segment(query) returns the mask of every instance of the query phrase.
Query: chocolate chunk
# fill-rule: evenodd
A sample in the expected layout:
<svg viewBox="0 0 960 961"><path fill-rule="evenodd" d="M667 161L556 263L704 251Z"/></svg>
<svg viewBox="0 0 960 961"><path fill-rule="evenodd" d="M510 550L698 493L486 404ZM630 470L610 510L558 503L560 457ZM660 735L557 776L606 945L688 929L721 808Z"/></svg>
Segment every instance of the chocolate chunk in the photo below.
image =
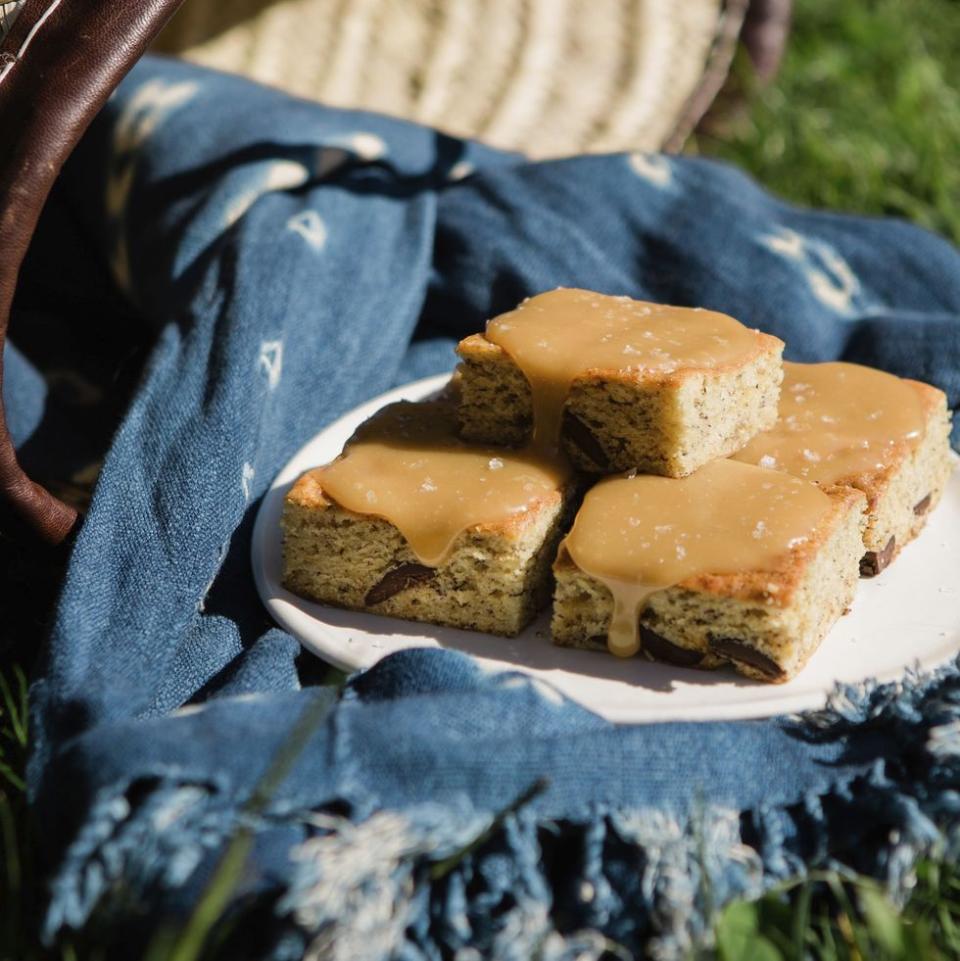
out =
<svg viewBox="0 0 960 961"><path fill-rule="evenodd" d="M641 624L640 631L642 649L654 659L678 666L687 667L693 667L699 665L703 659L703 652L684 648L677 645Z"/></svg>
<svg viewBox="0 0 960 961"><path fill-rule="evenodd" d="M932 498L932 494L929 493L913 507L914 515L921 516L927 512L931 504Z"/></svg>
<svg viewBox="0 0 960 961"><path fill-rule="evenodd" d="M373 587L369 590L365 598L365 605L372 606L378 604L403 591L433 578L436 574L436 569L419 564L407 562L399 565L391 570Z"/></svg>
<svg viewBox="0 0 960 961"><path fill-rule="evenodd" d="M881 552L867 551L860 560L860 576L865 577L871 577L875 576L887 567L893 558L895 547L895 535L891 537Z"/></svg>
<svg viewBox="0 0 960 961"><path fill-rule="evenodd" d="M584 453L597 467L602 469L609 466L609 459L606 452L590 429L583 421L566 409L563 416L562 434Z"/></svg>
<svg viewBox="0 0 960 961"><path fill-rule="evenodd" d="M770 680L777 681L784 679L786 675L782 668L774 661L766 655L736 638L722 637L718 638L709 637L709 646L712 652L725 656L730 659L753 667Z"/></svg>

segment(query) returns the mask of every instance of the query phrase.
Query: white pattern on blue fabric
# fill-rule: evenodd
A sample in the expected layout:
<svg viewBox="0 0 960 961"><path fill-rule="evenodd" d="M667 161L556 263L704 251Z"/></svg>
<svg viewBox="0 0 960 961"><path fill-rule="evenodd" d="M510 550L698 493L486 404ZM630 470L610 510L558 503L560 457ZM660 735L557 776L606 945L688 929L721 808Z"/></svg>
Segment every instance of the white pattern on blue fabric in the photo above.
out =
<svg viewBox="0 0 960 961"><path fill-rule="evenodd" d="M353 160L372 162L380 159L388 153L387 145L378 135L364 132L355 132L333 137L318 149L314 169L315 175L322 178L328 176Z"/></svg>
<svg viewBox="0 0 960 961"><path fill-rule="evenodd" d="M171 83L158 79L144 84L129 100L119 116L114 129L113 147L115 153L135 151L140 148L172 111L182 106L194 97L199 89L199 84L191 81Z"/></svg>
<svg viewBox="0 0 960 961"><path fill-rule="evenodd" d="M308 209L296 214L287 221L287 228L303 237L310 247L318 251L324 247L327 239L327 231L324 222L316 211Z"/></svg>
<svg viewBox="0 0 960 961"><path fill-rule="evenodd" d="M475 172L475 166L472 162L465 160L461 160L452 166L448 173L448 180L453 181L458 181L466 178Z"/></svg>
<svg viewBox="0 0 960 961"><path fill-rule="evenodd" d="M268 385L271 390L275 389L280 380L283 362L283 343L280 339L261 342L259 358L259 366L263 368L267 376Z"/></svg>
<svg viewBox="0 0 960 961"><path fill-rule="evenodd" d="M800 260L804 259L805 241L800 234L788 228L780 227L777 234L765 235L760 238L761 243L768 247L772 251L792 260Z"/></svg>
<svg viewBox="0 0 960 961"><path fill-rule="evenodd" d="M115 279L122 289L130 290L130 267L124 227L125 211L134 179L137 157L140 149L161 124L170 114L190 101L199 90L199 84L191 81L172 83L157 79L143 84L133 95L120 112L114 129L105 192L105 206L108 221L115 225L116 235L109 258Z"/></svg>
<svg viewBox="0 0 960 961"><path fill-rule="evenodd" d="M249 462L244 462L241 474L241 485L245 500L249 501L251 494L251 483L255 476L255 470Z"/></svg>
<svg viewBox="0 0 960 961"><path fill-rule="evenodd" d="M760 243L770 251L786 259L797 263L803 271L811 292L821 303L841 314L861 313L871 307L863 298L860 282L845 259L827 242L805 236L790 228L779 226L775 233L762 235L758 238Z"/></svg>
<svg viewBox="0 0 960 961"><path fill-rule="evenodd" d="M358 132L338 139L338 143L343 145L361 159L371 161L384 157L387 153L387 146L381 137L375 134L366 132Z"/></svg>
<svg viewBox="0 0 960 961"><path fill-rule="evenodd" d="M224 224L229 227L239 221L260 198L270 193L296 188L305 185L310 178L310 173L302 163L287 159L279 159L271 162L259 170L259 177L257 182L232 198L227 205L224 214Z"/></svg>
<svg viewBox="0 0 960 961"><path fill-rule="evenodd" d="M407 930L417 914L415 874L419 865L437 863L457 854L490 827L490 817L465 815L455 821L443 817L438 807L422 806L418 811L418 823L411 821L404 812L377 812L356 825L342 818L315 813L309 820L316 835L291 848L290 857L297 879L296 888L287 892L279 908L312 937L305 958L332 961L352 961L357 958L398 957L407 941ZM508 957L501 951L490 955L500 958Z"/></svg>
<svg viewBox="0 0 960 961"><path fill-rule="evenodd" d="M664 155L638 152L629 155L628 160L630 166L634 173L646 180L656 187L665 188L672 183L672 169L668 159Z"/></svg>

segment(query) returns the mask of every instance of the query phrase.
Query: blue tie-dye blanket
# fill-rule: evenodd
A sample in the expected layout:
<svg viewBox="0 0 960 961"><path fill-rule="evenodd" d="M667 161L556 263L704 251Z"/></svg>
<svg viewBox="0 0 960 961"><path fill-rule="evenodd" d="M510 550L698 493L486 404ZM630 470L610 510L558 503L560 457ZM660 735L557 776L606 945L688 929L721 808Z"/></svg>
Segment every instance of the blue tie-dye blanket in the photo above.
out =
<svg viewBox="0 0 960 961"><path fill-rule="evenodd" d="M870 872L903 891L919 854L954 845L960 787L960 676L952 666L933 676L839 692L830 709L804 719L616 726L528 682L483 675L464 655L416 650L393 656L338 689L305 683L316 673L294 639L271 624L255 593L248 560L251 519L274 474L307 439L342 412L398 383L452 368L454 341L532 292L564 284L721 309L784 338L795 361L844 357L936 383L960 401L960 253L946 242L906 224L800 210L775 200L734 169L699 159L646 155L593 156L534 163L403 122L301 102L274 91L174 62L146 59L114 95L63 175L58 194L80 226L71 247L108 265L137 325L154 331L153 351L109 450L90 510L72 552L43 663L33 686L30 788L51 885L45 937L89 929L117 955L140 956L164 924L182 925L199 904L227 903L220 956L337 959L599 958L608 950L680 958L710 927L712 911L818 864ZM42 384L23 355L10 348L5 388L11 423L25 445L44 419ZM35 258L60 244L66 236L49 227L37 236ZM83 295L83 277L59 308L69 316Z"/></svg>

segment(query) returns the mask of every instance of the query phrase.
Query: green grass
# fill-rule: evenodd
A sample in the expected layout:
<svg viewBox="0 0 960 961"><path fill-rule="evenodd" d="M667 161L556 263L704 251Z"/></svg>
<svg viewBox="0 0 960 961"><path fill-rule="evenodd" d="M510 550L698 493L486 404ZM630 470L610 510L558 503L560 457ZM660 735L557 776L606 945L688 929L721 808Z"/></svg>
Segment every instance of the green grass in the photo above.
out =
<svg viewBox="0 0 960 961"><path fill-rule="evenodd" d="M960 243L960 0L800 0L788 55L776 85L753 95L749 110L720 111L689 150L733 161L783 197L806 205L907 218ZM896 910L872 881L826 874L800 879L753 903L736 903L723 910L716 920L717 949L702 955L730 961L821 958L825 961L909 961L960 958L960 871L947 863L921 863L916 885L902 913ZM31 555L28 562L5 548L0 554L12 592L30 600L6 613L0 632L0 655L7 664L0 681L0 961L91 961L99 955L94 947L64 944L48 952L37 946L35 933L43 903L23 787L27 739L24 671L17 664L28 664L44 625L34 612L50 610L59 567L45 568ZM221 884L212 892L194 926L182 932L166 932L165 944L154 945L153 961L200 957L224 891ZM742 89L749 90L750 82L741 57L736 74Z"/></svg>
<svg viewBox="0 0 960 961"><path fill-rule="evenodd" d="M916 886L903 910L899 912L876 883L866 878L845 878L835 872L820 872L786 885L756 902L735 902L722 911L715 924L716 949L705 956L723 961L798 961L809 958L837 961L947 961L960 957L960 874L955 866L927 861L918 865Z"/></svg>
<svg viewBox="0 0 960 961"><path fill-rule="evenodd" d="M0 674L0 961L37 961L48 956L39 952L35 934L40 914L39 893L40 889L31 852L33 846L25 795L24 776L27 747L27 717L26 678L22 669L15 665ZM70 954L58 952L50 957L68 961Z"/></svg>
<svg viewBox="0 0 960 961"><path fill-rule="evenodd" d="M26 839L23 776L27 743L26 702L26 679L22 670L15 666L11 671L0 675L0 873L0 947L0 958L17 957L12 951L23 946L25 932L22 923L23 908L22 899L30 886L24 876L27 867L24 848Z"/></svg>
<svg viewBox="0 0 960 961"><path fill-rule="evenodd" d="M698 135L690 149L730 161L748 171L777 194L806 205L906 218L960 243L960 0L796 0L798 8L789 48L776 84L757 95L750 111L714 120L710 135ZM742 57L736 72L742 89L750 86Z"/></svg>

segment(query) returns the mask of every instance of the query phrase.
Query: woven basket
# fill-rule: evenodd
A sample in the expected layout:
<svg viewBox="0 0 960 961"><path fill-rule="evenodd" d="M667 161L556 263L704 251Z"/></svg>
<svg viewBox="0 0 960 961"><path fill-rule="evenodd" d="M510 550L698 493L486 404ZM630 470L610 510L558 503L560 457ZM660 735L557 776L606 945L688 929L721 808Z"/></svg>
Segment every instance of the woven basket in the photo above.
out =
<svg viewBox="0 0 960 961"><path fill-rule="evenodd" d="M158 48L209 66L240 73L300 95L338 106L367 108L426 123L457 135L476 137L499 147L519 149L534 157L627 149L657 150L674 139L701 83L718 38L740 30L723 29L722 0L230 0L188 0L161 36Z"/></svg>
<svg viewBox="0 0 960 961"><path fill-rule="evenodd" d="M0 0L0 41L4 38L9 30L12 26L17 14L22 6L24 0Z"/></svg>

